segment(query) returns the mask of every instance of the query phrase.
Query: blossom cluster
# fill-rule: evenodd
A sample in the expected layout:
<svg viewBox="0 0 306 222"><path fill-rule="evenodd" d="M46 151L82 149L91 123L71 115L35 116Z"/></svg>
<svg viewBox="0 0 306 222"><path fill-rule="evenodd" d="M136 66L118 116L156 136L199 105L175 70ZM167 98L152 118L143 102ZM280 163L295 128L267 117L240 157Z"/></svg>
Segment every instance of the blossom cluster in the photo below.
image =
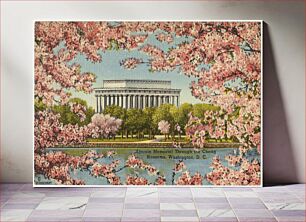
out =
<svg viewBox="0 0 306 222"><path fill-rule="evenodd" d="M39 111L35 113L34 128L35 141L34 142L35 152L40 153L43 148L53 147L59 145L67 145L80 144L84 143L86 138L91 134L87 126L81 126L69 124L65 125L61 123L59 119L61 115L55 114L51 111L45 111Z"/></svg>
<svg viewBox="0 0 306 222"><path fill-rule="evenodd" d="M158 123L158 129L162 132L160 133L167 134L168 134L170 129L170 123L168 121L162 120Z"/></svg>
<svg viewBox="0 0 306 222"><path fill-rule="evenodd" d="M54 182L58 184L73 185L82 185L86 183L81 180L72 178L70 174L70 170L83 169L89 169L89 167L93 165L96 160L103 157L103 155L98 153L94 151L89 151L83 155L77 157L69 155L61 151L51 152L40 154L36 153L34 157L34 161L35 173L44 175L45 177L50 179L54 181Z"/></svg>
<svg viewBox="0 0 306 222"><path fill-rule="evenodd" d="M184 171L179 177L176 182L177 185L202 185L203 179L203 178L199 172L197 172L192 176L189 171Z"/></svg>
<svg viewBox="0 0 306 222"><path fill-rule="evenodd" d="M132 168L137 168L146 170L149 174L150 175L156 175L158 172L158 170L153 166L149 164L144 163L144 161L140 159L133 154L131 154L128 158L126 162L126 166Z"/></svg>
<svg viewBox="0 0 306 222"><path fill-rule="evenodd" d="M100 114L96 114L92 116L91 122L88 126L89 130L91 130L91 134L93 138L100 138L100 137L104 138L108 138L112 136L115 136L117 131L118 131L122 123L122 119L118 119L107 114L108 115Z"/></svg>
<svg viewBox="0 0 306 222"><path fill-rule="evenodd" d="M204 118L199 118L195 116L193 116L191 112L189 115L189 119L188 122L185 127L186 134L187 136L191 141L194 147L199 148L203 148L206 142L206 137L217 139L221 139L225 137L226 133L227 115L226 115L221 111L206 111L204 114Z"/></svg>
<svg viewBox="0 0 306 222"><path fill-rule="evenodd" d="M149 182L148 181L146 178L135 176L127 175L126 180L126 185L148 185Z"/></svg>
<svg viewBox="0 0 306 222"><path fill-rule="evenodd" d="M101 164L96 162L92 167L91 172L92 175L96 177L100 176L104 177L108 180L109 184L113 185L117 185L121 184L120 178L117 176L115 172L116 172L115 168L116 168L119 166L120 162L119 160L115 160L111 162L113 163L107 164Z"/></svg>
<svg viewBox="0 0 306 222"><path fill-rule="evenodd" d="M240 168L237 170L225 166L220 162L220 158L217 156L215 157L214 157L211 165L212 171L210 172L206 175L206 179L211 183L215 185L256 185L260 184L260 165L257 159L250 161L246 158L242 158L239 160Z"/></svg>
<svg viewBox="0 0 306 222"><path fill-rule="evenodd" d="M173 42L173 36L170 34L160 33L156 35L156 39L161 42L167 42L168 44Z"/></svg>
<svg viewBox="0 0 306 222"><path fill-rule="evenodd" d="M86 107L78 103L70 103L69 106L70 104L70 108L71 112L75 113L80 119L81 123L82 122L86 119Z"/></svg>
<svg viewBox="0 0 306 222"><path fill-rule="evenodd" d="M180 160L176 163L175 164L173 170L173 183L177 184L178 185L202 185L203 180L203 176L198 172L197 172L193 175L191 175L182 159ZM178 173L179 173L180 174L177 179L176 182L174 178Z"/></svg>
<svg viewBox="0 0 306 222"><path fill-rule="evenodd" d="M141 169L147 172L149 176L153 176L158 175L155 184L163 185L166 183L166 179L161 175L160 175L158 171L155 167L148 164L144 163L144 161L140 159L133 154L128 157L128 158L123 167L119 168L120 162L119 160L115 160L111 162L113 163L108 164L94 163L91 168L91 175L95 176L96 177L102 177L106 178L109 184L114 185L119 185L123 183L123 182L127 185L149 185L149 182L147 178L141 177L137 175L127 175L125 181L121 181L119 176L116 173L126 168L131 168L135 169L136 168ZM107 156L111 156L114 155L114 152L109 152L108 151Z"/></svg>

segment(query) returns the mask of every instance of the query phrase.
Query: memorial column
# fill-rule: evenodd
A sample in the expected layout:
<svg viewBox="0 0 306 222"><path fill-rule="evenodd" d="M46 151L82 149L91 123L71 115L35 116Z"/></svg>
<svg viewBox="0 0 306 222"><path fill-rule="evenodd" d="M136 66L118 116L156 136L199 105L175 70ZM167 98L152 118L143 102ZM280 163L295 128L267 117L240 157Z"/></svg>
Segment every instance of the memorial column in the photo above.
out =
<svg viewBox="0 0 306 222"><path fill-rule="evenodd" d="M119 106L119 95L116 95L116 101L115 105Z"/></svg>
<svg viewBox="0 0 306 222"><path fill-rule="evenodd" d="M104 111L102 100L102 96L100 96L100 113L102 113L103 109Z"/></svg>
<svg viewBox="0 0 306 222"><path fill-rule="evenodd" d="M145 106L146 108L146 102L145 104L146 100L145 102L146 98L146 95L143 95L142 98L142 102L143 106L142 104L144 110Z"/></svg>
<svg viewBox="0 0 306 222"><path fill-rule="evenodd" d="M127 93L126 98L125 102L126 104L125 108L128 109L129 107L129 95Z"/></svg>
<svg viewBox="0 0 306 222"><path fill-rule="evenodd" d="M127 96L125 95L123 95L123 108L127 108L127 106L126 102Z"/></svg>
<svg viewBox="0 0 306 222"><path fill-rule="evenodd" d="M152 99L152 107L155 107L155 96L153 94Z"/></svg>
<svg viewBox="0 0 306 222"><path fill-rule="evenodd" d="M136 97L137 96L133 95L133 108L136 108Z"/></svg>
<svg viewBox="0 0 306 222"><path fill-rule="evenodd" d="M99 103L98 105L99 99L97 95L96 98L96 113L99 113Z"/></svg>
<svg viewBox="0 0 306 222"><path fill-rule="evenodd" d="M135 100L133 101L135 101L134 105L134 109L135 107L137 110L138 106L138 95L133 95L135 96Z"/></svg>
<svg viewBox="0 0 306 222"><path fill-rule="evenodd" d="M107 104L108 107L111 103L111 95L108 95Z"/></svg>
<svg viewBox="0 0 306 222"><path fill-rule="evenodd" d="M133 103L132 99L132 95L130 93L128 101L129 107L130 110L132 107L132 101Z"/></svg>
<svg viewBox="0 0 306 222"><path fill-rule="evenodd" d="M151 97L152 96L148 95L148 107L151 107Z"/></svg>
<svg viewBox="0 0 306 222"><path fill-rule="evenodd" d="M123 109L123 95L120 95L120 105Z"/></svg>
<svg viewBox="0 0 306 222"><path fill-rule="evenodd" d="M129 109L130 107L130 95L127 95L126 98L126 108Z"/></svg>
<svg viewBox="0 0 306 222"><path fill-rule="evenodd" d="M151 96L151 107L154 107L154 96L151 95L150 98Z"/></svg>
<svg viewBox="0 0 306 222"><path fill-rule="evenodd" d="M115 105L116 103L116 96L114 95L112 95L112 101L111 105Z"/></svg>
<svg viewBox="0 0 306 222"><path fill-rule="evenodd" d="M141 109L142 109L142 103L141 105L142 101L142 96L140 95L138 95L138 108Z"/></svg>
<svg viewBox="0 0 306 222"><path fill-rule="evenodd" d="M133 95L129 95L129 108L133 108Z"/></svg>
<svg viewBox="0 0 306 222"><path fill-rule="evenodd" d="M107 96L106 95L102 96L104 97L103 101L104 103L103 108L104 106L104 110L107 105Z"/></svg>

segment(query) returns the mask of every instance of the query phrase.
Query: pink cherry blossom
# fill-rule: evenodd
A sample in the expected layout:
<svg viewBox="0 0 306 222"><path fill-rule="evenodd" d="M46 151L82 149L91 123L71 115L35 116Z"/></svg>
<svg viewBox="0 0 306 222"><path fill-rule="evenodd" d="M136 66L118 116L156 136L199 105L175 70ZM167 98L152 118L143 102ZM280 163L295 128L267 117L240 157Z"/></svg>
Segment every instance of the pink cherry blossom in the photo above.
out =
<svg viewBox="0 0 306 222"><path fill-rule="evenodd" d="M89 130L91 131L92 137L96 138L100 138L100 137L104 138L108 138L111 136L115 136L117 131L118 131L122 123L122 121L121 119L117 119L107 114L108 115L100 114L96 114L92 116L91 122L88 126Z"/></svg>
<svg viewBox="0 0 306 222"><path fill-rule="evenodd" d="M171 42L173 42L173 36L170 34L169 34L160 33L156 35L156 39L161 42L173 43Z"/></svg>
<svg viewBox="0 0 306 222"><path fill-rule="evenodd" d="M162 132L160 133L167 134L168 134L170 129L170 123L168 121L162 120L158 123L158 129Z"/></svg>

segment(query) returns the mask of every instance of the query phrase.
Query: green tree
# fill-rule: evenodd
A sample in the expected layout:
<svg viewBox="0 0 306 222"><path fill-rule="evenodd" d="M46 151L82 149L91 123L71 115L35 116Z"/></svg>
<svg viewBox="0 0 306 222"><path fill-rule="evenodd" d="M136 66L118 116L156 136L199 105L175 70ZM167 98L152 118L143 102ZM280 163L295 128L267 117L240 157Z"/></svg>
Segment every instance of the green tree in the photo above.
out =
<svg viewBox="0 0 306 222"><path fill-rule="evenodd" d="M172 112L174 116L175 120L175 124L176 123L179 125L184 132L184 129L189 119L189 114L192 110L193 107L192 104L187 103L183 103L180 107L177 108L177 110L173 110Z"/></svg>
<svg viewBox="0 0 306 222"><path fill-rule="evenodd" d="M126 126L127 114L127 110L119 106L113 105L112 106L108 106L104 109L103 114L108 114L116 118L118 118L122 120L122 124L120 128L121 138L123 138L124 132L127 136L126 130L127 132Z"/></svg>
<svg viewBox="0 0 306 222"><path fill-rule="evenodd" d="M177 132L175 126L176 128L176 124L177 124L181 126L181 128L185 126L181 125L180 125L179 110L179 108L175 106L172 106L170 109L170 114L171 114L173 118L173 122L171 128L170 127L170 131L172 127L174 129L171 131L172 135L172 137L174 137L176 133ZM181 137L180 133L179 132L179 137Z"/></svg>
<svg viewBox="0 0 306 222"><path fill-rule="evenodd" d="M95 114L95 110L91 107L88 106L86 101L79 98L73 98L68 101L70 102L64 105L56 105L52 107L52 109L55 113L59 113L60 115L60 121L64 124L74 124L72 125L78 124L79 126L83 126L89 124L91 121L91 117ZM72 112L70 107L69 103L76 103L86 107L86 109L85 113L86 117L84 121L81 121L79 116L76 113Z"/></svg>
<svg viewBox="0 0 306 222"><path fill-rule="evenodd" d="M138 109L128 109L127 112L126 127L126 132L127 138L130 133L131 133L132 139L135 132L136 134L137 132L137 137L139 138L141 137L140 133L144 131L145 127L145 117L142 110Z"/></svg>
<svg viewBox="0 0 306 222"><path fill-rule="evenodd" d="M170 111L174 106L175 105L167 104L163 104L157 108L153 115L153 124L154 122L155 126L158 126L158 123L162 120L164 120L170 123L170 131L171 135L174 135L174 126L175 124L174 117Z"/></svg>
<svg viewBox="0 0 306 222"><path fill-rule="evenodd" d="M154 107L146 107L143 111L145 119L144 124L145 124L145 128L147 131L149 135L149 139L155 138L154 137L154 136L157 130L157 127L153 120L153 116L156 110L156 108Z"/></svg>
<svg viewBox="0 0 306 222"><path fill-rule="evenodd" d="M103 114L106 114L104 115L108 114L116 118L120 118L121 119L124 115L125 110L122 107L114 105L110 105L112 106L108 106L103 110Z"/></svg>
<svg viewBox="0 0 306 222"><path fill-rule="evenodd" d="M212 105L213 104L207 104L197 103L199 104L194 104L192 110L193 115L199 118L204 118L204 115L205 111L211 110L212 111L219 111L220 109L220 107Z"/></svg>

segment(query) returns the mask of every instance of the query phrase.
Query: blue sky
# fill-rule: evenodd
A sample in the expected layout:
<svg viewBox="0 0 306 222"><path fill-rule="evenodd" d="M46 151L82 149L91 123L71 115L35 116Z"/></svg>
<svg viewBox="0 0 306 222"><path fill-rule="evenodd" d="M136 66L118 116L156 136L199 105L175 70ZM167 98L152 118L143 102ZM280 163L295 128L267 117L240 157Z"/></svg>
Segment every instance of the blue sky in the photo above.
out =
<svg viewBox="0 0 306 222"><path fill-rule="evenodd" d="M189 85L193 79L181 74L176 70L169 72L148 72L149 68L147 64L143 64L139 65L136 69L130 70L125 69L120 66L120 61L126 58L133 57L140 58L145 61L149 58L146 54L135 49L130 51L126 50L109 50L105 52L99 52L102 56L102 62L98 63L93 63L87 60L84 55L79 55L71 62L73 63L75 62L81 65L81 72L90 72L94 73L97 77L94 87L102 87L102 80L116 79L114 80L123 79L141 79L164 80L171 80L171 87L174 88L181 89L181 103L187 102L190 103L200 103L201 101L193 97L190 92ZM165 51L172 47L174 47L178 44L184 41L189 41L192 39L186 37L174 38L174 42L170 44L166 43L162 43L156 40L155 36L156 32L153 34L149 35L145 43L157 46ZM94 93L90 94L86 94L77 92L72 92L72 96L81 98L86 100L90 106L95 107L95 100Z"/></svg>

